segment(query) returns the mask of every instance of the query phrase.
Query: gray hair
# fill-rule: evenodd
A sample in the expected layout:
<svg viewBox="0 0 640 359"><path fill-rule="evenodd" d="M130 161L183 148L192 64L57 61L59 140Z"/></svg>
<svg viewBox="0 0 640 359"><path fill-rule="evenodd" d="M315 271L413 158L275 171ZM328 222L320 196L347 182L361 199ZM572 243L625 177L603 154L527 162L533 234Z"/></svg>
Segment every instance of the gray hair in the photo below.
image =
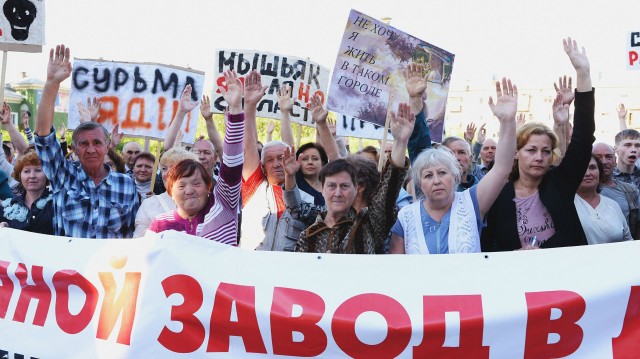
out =
<svg viewBox="0 0 640 359"><path fill-rule="evenodd" d="M105 143L108 144L110 141L109 133L105 127L100 124L96 122L85 122L77 126L72 135L72 141L73 145L77 147L76 141L78 136L81 132L90 131L98 128L102 130L104 134Z"/></svg>
<svg viewBox="0 0 640 359"><path fill-rule="evenodd" d="M169 149L162 154L159 162L161 166L169 162L176 163L186 159L190 159L198 161L198 156L192 153L181 147L174 147Z"/></svg>
<svg viewBox="0 0 640 359"><path fill-rule="evenodd" d="M448 148L451 143L458 141L464 142L467 155L471 155L471 147L469 143L470 142L468 142L462 138L455 136L449 136L444 139L441 143L441 145L446 147Z"/></svg>
<svg viewBox="0 0 640 359"><path fill-rule="evenodd" d="M264 166L265 156L266 150L271 147L283 146L284 147L289 148L290 146L286 143L282 141L273 140L264 144L261 153L261 157L260 161Z"/></svg>
<svg viewBox="0 0 640 359"><path fill-rule="evenodd" d="M446 146L442 146L437 149L430 148L423 150L415 160L412 166L411 175L412 180L421 195L420 183L423 170L433 166L443 166L449 170L453 175L455 188L457 188L461 181L461 176L462 174L461 169L457 160L451 151Z"/></svg>

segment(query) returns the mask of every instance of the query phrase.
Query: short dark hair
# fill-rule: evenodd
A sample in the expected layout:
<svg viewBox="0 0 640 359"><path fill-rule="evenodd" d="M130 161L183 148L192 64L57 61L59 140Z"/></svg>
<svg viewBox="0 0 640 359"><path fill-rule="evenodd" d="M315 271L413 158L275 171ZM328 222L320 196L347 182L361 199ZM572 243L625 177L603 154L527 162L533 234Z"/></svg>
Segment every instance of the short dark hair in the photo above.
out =
<svg viewBox="0 0 640 359"><path fill-rule="evenodd" d="M366 200L368 204L372 196L377 188L380 181L380 175L377 169L377 164L369 158L359 155L347 157L347 161L356 169L357 186L365 188L362 194L362 198Z"/></svg>
<svg viewBox="0 0 640 359"><path fill-rule="evenodd" d="M78 146L76 142L79 133L96 129L102 129L104 136L105 142L107 145L110 141L109 133L106 128L100 124L96 122L84 122L77 126L72 135L72 142L74 146Z"/></svg>
<svg viewBox="0 0 640 359"><path fill-rule="evenodd" d="M326 177L332 176L337 174L341 172L347 172L351 178L352 182L356 187L357 183L357 174L354 166L344 159L339 159L334 161L330 162L322 168L319 174L319 178L323 186L325 182Z"/></svg>
<svg viewBox="0 0 640 359"><path fill-rule="evenodd" d="M604 168L602 163L598 157L592 154L591 158L595 160L598 169L599 175L599 179L597 189L597 193L600 193L602 189L602 185L604 184Z"/></svg>
<svg viewBox="0 0 640 359"><path fill-rule="evenodd" d="M192 159L187 159L179 162L175 165L170 168L167 174L167 181L166 185L167 193L172 197L172 187L175 182L180 179L186 177L193 175L195 171L199 171L207 187L208 192L210 192L213 186L213 180L211 176L200 162Z"/></svg>
<svg viewBox="0 0 640 359"><path fill-rule="evenodd" d="M142 152L140 153L134 157L133 163L134 167L136 163L139 159L145 159L153 163L155 163L155 156L149 152Z"/></svg>
<svg viewBox="0 0 640 359"><path fill-rule="evenodd" d="M296 152L296 159L298 159L299 155L305 151L312 148L317 150L319 153L321 160L321 162L323 166L327 164L328 162L328 157L325 150L324 149L321 145L313 142L311 142L300 146Z"/></svg>
<svg viewBox="0 0 640 359"><path fill-rule="evenodd" d="M4 142L2 146L3 152L4 150L5 157L10 157L11 155L11 150L8 145L7 146Z"/></svg>

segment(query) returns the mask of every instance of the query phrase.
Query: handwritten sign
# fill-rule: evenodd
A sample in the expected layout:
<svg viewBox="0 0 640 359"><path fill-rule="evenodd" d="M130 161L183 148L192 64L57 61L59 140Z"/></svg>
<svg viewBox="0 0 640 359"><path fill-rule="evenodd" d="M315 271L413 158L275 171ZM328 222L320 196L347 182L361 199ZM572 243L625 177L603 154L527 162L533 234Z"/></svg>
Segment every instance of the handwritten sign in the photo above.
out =
<svg viewBox="0 0 640 359"><path fill-rule="evenodd" d="M7 0L2 2L2 12L0 15L0 50L7 51L36 52L41 52L45 41L45 11L44 0Z"/></svg>
<svg viewBox="0 0 640 359"><path fill-rule="evenodd" d="M308 107L313 96L318 93L324 101L327 91L329 69L307 59L251 50L218 50L215 69L215 83L212 98L212 111L222 113L226 105L218 86L225 86L223 74L225 70L236 70L244 82L244 76L253 70L258 70L262 77L262 84L268 86L267 92L257 107L258 116L276 119L280 120L280 111L277 92L283 84L291 87L294 104L291 114L292 123L316 127L312 122Z"/></svg>
<svg viewBox="0 0 640 359"><path fill-rule="evenodd" d="M71 83L72 83L68 124L70 128L75 128L79 123L79 113L76 104L79 102L84 104L88 98L98 97L102 104L98 120L109 129L118 124L124 133L131 136L142 136L160 139L164 138L170 123L177 111L180 97L186 84L190 84L193 89L191 97L192 101L199 101L202 94L205 74L194 70L149 63L131 63L81 59L74 61ZM187 115L183 126L184 142L194 143L199 111L199 105Z"/></svg>
<svg viewBox="0 0 640 359"><path fill-rule="evenodd" d="M435 119L439 113L444 113L454 58L453 54L403 32L393 27L355 10L351 10L330 83L327 106L330 110L382 126L384 125L387 111L389 105L395 110L400 102L408 102L408 96L402 71L410 63L421 63L429 66L431 70L427 91L428 119ZM394 104L389 104L390 94L394 92Z"/></svg>
<svg viewBox="0 0 640 359"><path fill-rule="evenodd" d="M368 122L349 116L337 113L336 114L336 132L337 136L360 138L383 140L384 126L382 126ZM387 136L388 141L393 141L393 136L389 130Z"/></svg>
<svg viewBox="0 0 640 359"><path fill-rule="evenodd" d="M628 56L627 69L640 70L640 31L632 31L629 35L627 45L628 43Z"/></svg>

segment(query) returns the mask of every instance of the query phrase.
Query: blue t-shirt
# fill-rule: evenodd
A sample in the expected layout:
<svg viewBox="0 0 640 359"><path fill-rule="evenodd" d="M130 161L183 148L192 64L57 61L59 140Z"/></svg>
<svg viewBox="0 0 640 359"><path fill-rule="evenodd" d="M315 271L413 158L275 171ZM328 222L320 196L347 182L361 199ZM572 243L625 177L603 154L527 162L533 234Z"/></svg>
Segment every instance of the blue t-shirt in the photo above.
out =
<svg viewBox="0 0 640 359"><path fill-rule="evenodd" d="M422 204L420 207L421 217L421 221L425 237L426 244L430 254L449 254L448 242L449 228L451 209L444 215L440 222L434 221L429 215ZM477 184L468 189L472 200L476 217L476 221L479 234L485 225L482 218L480 217L479 206L477 196ZM403 238L405 237L403 227L398 219L390 231Z"/></svg>

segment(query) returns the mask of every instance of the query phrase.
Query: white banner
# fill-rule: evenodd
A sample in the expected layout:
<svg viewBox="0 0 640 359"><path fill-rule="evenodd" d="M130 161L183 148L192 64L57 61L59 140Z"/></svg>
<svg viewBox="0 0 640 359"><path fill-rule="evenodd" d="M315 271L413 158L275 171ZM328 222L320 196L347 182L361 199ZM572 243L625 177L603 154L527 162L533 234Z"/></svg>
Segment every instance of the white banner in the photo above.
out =
<svg viewBox="0 0 640 359"><path fill-rule="evenodd" d="M42 47L45 43L45 0L6 0L1 2L2 10L0 13L0 50L11 51L34 52L42 52Z"/></svg>
<svg viewBox="0 0 640 359"><path fill-rule="evenodd" d="M121 240L70 239L0 228L0 357L77 358L264 358L268 357L377 358L636 358L640 352L640 277L637 261L640 255L639 242L505 253L418 256L404 255L373 256L260 252L248 251L173 232L145 238Z"/></svg>
<svg viewBox="0 0 640 359"><path fill-rule="evenodd" d="M194 143L199 115L199 104L204 85L204 74L199 71L149 63L131 63L94 60L76 59L73 64L72 83L69 108L68 128L76 128L79 123L78 103L86 104L88 98L98 97L102 104L98 121L110 130L119 122L121 131L127 135L160 139L165 138L171 121L177 111L180 97L186 85L192 84L192 100L199 103L185 118L182 129L184 133L183 142Z"/></svg>
<svg viewBox="0 0 640 359"><path fill-rule="evenodd" d="M217 87L225 85L223 73L226 70L236 70L242 79L252 70L258 70L262 78L262 84L268 86L266 93L257 107L257 116L271 118L279 120L281 118L277 92L283 84L292 88L292 96L294 104L291 114L291 122L307 126L315 127L308 109L311 99L315 94L319 94L324 102L328 87L329 69L307 59L261 51L247 50L222 49L216 51L216 61L214 74L215 78L212 100L212 111L222 113L226 106L224 99Z"/></svg>

